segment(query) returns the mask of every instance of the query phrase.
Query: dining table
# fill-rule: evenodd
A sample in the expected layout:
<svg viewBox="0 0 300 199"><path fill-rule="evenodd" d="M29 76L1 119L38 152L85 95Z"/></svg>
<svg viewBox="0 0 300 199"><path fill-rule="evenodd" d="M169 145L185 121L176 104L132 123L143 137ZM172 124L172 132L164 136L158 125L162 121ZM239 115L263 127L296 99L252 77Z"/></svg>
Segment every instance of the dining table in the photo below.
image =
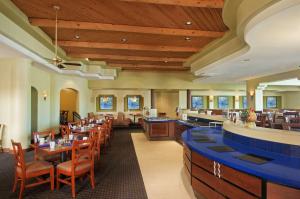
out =
<svg viewBox="0 0 300 199"><path fill-rule="evenodd" d="M60 154L60 160L61 162L65 162L67 159L67 152L72 150L72 144L71 142L60 144L55 144L55 146L54 148L50 148L50 144L49 143L45 143L40 145L33 144L29 145L33 148L38 147L39 150L43 153L47 155L52 156L50 155ZM89 146L87 145L89 144L85 143L80 146L83 147L83 148Z"/></svg>

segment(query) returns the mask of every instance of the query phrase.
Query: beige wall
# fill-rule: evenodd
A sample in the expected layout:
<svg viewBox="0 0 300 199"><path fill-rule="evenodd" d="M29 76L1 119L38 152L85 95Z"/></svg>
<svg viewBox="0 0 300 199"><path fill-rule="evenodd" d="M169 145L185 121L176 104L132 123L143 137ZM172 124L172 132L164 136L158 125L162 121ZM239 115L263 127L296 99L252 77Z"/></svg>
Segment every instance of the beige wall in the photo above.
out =
<svg viewBox="0 0 300 199"><path fill-rule="evenodd" d="M96 112L96 98L100 95L113 95L116 97L117 101L116 106L117 104L116 111L114 112L101 112L101 114L107 114L107 113L116 115L118 111L119 112L124 112L124 99L126 95L141 95L144 99L144 107L150 107L151 105L151 91L147 89L142 90L132 89L126 89L122 90L118 89L111 89L103 90L105 89L101 90L94 90L92 93L93 104L93 108L92 111L95 112ZM125 112L126 116L127 117L131 118L130 114L133 112L127 111L129 112ZM135 113L137 113L136 110Z"/></svg>
<svg viewBox="0 0 300 199"><path fill-rule="evenodd" d="M66 88L68 89L62 89L60 93L60 110L69 111L68 114L68 121L73 121L73 112L78 112L78 99L77 95L78 95L77 91L72 89Z"/></svg>
<svg viewBox="0 0 300 199"><path fill-rule="evenodd" d="M66 76L53 73L32 65L31 61L27 59L16 58L12 59L0 59L0 72L1 76L0 81L0 123L6 124L3 139L3 144L4 148L10 148L11 146L10 139L21 142L24 148L28 147L30 142L31 134L31 86L35 87L38 92L38 129L39 131L51 128L58 127L59 123L60 97L60 90L64 88L72 88L79 91L79 112L82 116L86 116L87 112L91 111L92 106L91 97L91 92L88 88L88 80L78 77ZM47 93L47 99L43 100L43 93Z"/></svg>
<svg viewBox="0 0 300 199"><path fill-rule="evenodd" d="M164 91L158 92L160 91L155 91L154 94L154 106L157 110L158 114L160 112L165 112L167 115L167 117L175 118L176 116L176 107L180 106L179 105L179 92L177 91Z"/></svg>
<svg viewBox="0 0 300 199"><path fill-rule="evenodd" d="M178 90L185 89L215 89L224 90L228 89L233 90L245 90L245 84L208 84L194 83L193 81L196 77L191 74L187 72L136 72L122 71L116 80L89 80L89 88L94 90L101 89L174 89Z"/></svg>
<svg viewBox="0 0 300 199"><path fill-rule="evenodd" d="M284 92L285 99L285 103L283 107L289 109L300 109L300 92L296 92L290 91L292 92Z"/></svg>

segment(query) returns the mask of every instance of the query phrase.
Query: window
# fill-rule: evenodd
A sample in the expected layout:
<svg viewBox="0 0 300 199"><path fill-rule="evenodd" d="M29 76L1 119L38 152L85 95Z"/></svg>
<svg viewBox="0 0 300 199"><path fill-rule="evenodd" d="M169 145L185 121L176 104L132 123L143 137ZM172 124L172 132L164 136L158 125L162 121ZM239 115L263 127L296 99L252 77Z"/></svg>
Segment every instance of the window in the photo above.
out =
<svg viewBox="0 0 300 199"><path fill-rule="evenodd" d="M204 108L203 101L203 96L192 96L191 99L191 106L192 104L191 108L193 109L197 109Z"/></svg>
<svg viewBox="0 0 300 199"><path fill-rule="evenodd" d="M242 105L243 107L241 108L246 109L248 105L247 102L247 98L248 97L244 96L242 98Z"/></svg>
<svg viewBox="0 0 300 199"><path fill-rule="evenodd" d="M266 107L269 108L277 108L277 97L275 96L268 96L266 99Z"/></svg>
<svg viewBox="0 0 300 199"><path fill-rule="evenodd" d="M226 109L229 108L229 100L227 96L222 96L218 97L218 108L222 109Z"/></svg>
<svg viewBox="0 0 300 199"><path fill-rule="evenodd" d="M112 95L101 95L97 97L97 111L107 112L110 111L115 111L116 109L116 101L114 96Z"/></svg>
<svg viewBox="0 0 300 199"><path fill-rule="evenodd" d="M124 106L125 104L124 110L127 111L138 111L142 110L143 106L143 97L139 95L127 95L124 99Z"/></svg>

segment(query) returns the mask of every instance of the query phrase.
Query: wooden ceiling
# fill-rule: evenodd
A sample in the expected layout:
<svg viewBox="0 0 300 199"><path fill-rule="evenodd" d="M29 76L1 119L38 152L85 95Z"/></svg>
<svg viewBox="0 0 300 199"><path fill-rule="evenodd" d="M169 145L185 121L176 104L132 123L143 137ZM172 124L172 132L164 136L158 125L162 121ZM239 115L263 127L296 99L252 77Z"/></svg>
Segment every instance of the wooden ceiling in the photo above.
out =
<svg viewBox="0 0 300 199"><path fill-rule="evenodd" d="M184 61L189 57L200 50L206 45L215 39L221 37L227 29L222 20L222 8L225 0L75 0L65 0L61 1L57 0L12 0L28 17L32 25L39 27L54 40L55 36L55 12L52 6L57 5L61 8L58 13L58 43L66 52L68 56L75 58L88 58L91 60L97 60L106 61L111 67L120 67L124 70L148 70L177 71L190 70L182 66Z"/></svg>

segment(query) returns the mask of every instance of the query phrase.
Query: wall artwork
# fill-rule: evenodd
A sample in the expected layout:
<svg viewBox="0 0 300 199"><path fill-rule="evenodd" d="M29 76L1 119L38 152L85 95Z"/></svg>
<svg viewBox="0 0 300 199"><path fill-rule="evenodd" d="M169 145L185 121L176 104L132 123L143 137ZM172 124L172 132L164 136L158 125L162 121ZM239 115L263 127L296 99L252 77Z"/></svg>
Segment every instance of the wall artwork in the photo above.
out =
<svg viewBox="0 0 300 199"><path fill-rule="evenodd" d="M229 100L227 96L222 96L218 97L218 108L222 109L226 109L229 108Z"/></svg>
<svg viewBox="0 0 300 199"><path fill-rule="evenodd" d="M204 96L192 96L191 99L191 106L192 104L191 108L194 109L199 109L204 108L203 97Z"/></svg>

